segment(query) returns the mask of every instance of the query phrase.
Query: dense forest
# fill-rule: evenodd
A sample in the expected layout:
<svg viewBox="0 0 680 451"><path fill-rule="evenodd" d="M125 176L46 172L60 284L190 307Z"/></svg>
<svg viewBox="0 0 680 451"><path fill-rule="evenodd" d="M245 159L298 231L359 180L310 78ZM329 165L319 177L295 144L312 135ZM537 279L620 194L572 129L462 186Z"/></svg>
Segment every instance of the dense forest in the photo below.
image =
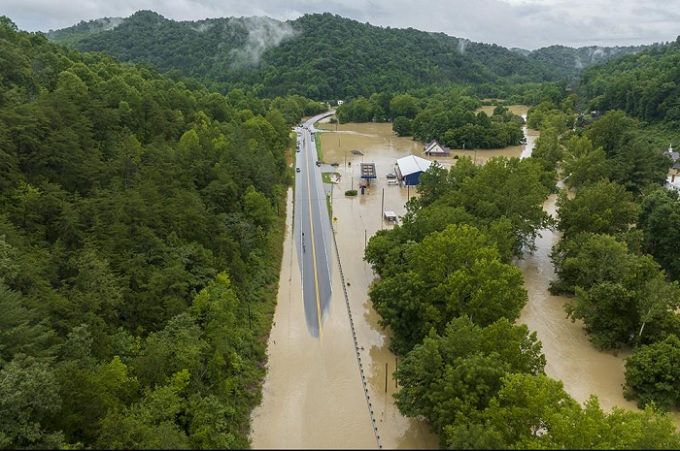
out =
<svg viewBox="0 0 680 451"><path fill-rule="evenodd" d="M529 52L522 52L529 58L533 60L539 61L549 66L559 74L561 78L578 83L583 71L589 67L598 65L607 61L624 55L635 54L657 48L661 48L669 43L657 43L652 45L607 47L593 46L574 48L557 45L542 48Z"/></svg>
<svg viewBox="0 0 680 451"><path fill-rule="evenodd" d="M22 32L5 16L0 24L0 293L0 449L33 448L148 449L247 448L251 409L259 402L267 336L274 307L280 265L285 195L291 176L286 157L291 141L290 124L325 107L297 96L263 101L236 90L223 95L175 82L151 68L126 66L102 54L84 55L50 43L44 35Z"/></svg>
<svg viewBox="0 0 680 451"><path fill-rule="evenodd" d="M199 80L210 88L224 92L235 88L265 96L296 94L320 100L342 99L379 92L397 92L409 89L454 83L499 85L507 81L515 83L553 81L558 78L548 67L502 47L483 44L470 44L464 47L458 39L441 34L434 34L411 29L392 29L373 26L327 13L305 15L294 21L280 22L266 18L232 18L187 22L172 21L150 11L139 11L111 30L103 30L98 21L51 33L52 39L66 43L81 51L104 51L122 60L151 64L163 71L172 71Z"/></svg>
<svg viewBox="0 0 680 451"><path fill-rule="evenodd" d="M663 123L667 128L677 130L680 125L680 40L668 45L637 54L624 56L590 68L583 73L581 84L581 94L591 110L622 110L629 116L650 124Z"/></svg>
<svg viewBox="0 0 680 451"><path fill-rule="evenodd" d="M415 30L378 27L330 14L307 14L295 20L281 22L265 17L220 18L197 21L172 21L150 11L140 11L127 18L103 18L48 32L49 39L82 51L104 51L123 61L150 64L162 71L198 80L212 89L224 92L237 88L257 95L270 96L294 94L325 101L354 98L384 92L399 92L454 83L472 86L481 97L508 97L518 85L562 81L575 84L584 69L621 55L635 53L666 45L661 43L650 46L568 48L561 46L552 46L529 52L471 41L446 35Z"/></svg>
<svg viewBox="0 0 680 451"><path fill-rule="evenodd" d="M399 356L397 405L404 415L427 419L445 448L663 448L680 449L680 437L667 412L680 408L680 260L676 251L680 226L680 196L662 186L674 162L664 150L678 139L678 43L606 51L601 58L589 50L554 47L527 53L414 30L385 29L327 14L312 14L284 23L265 18L233 18L177 23L145 10L125 19L104 19L45 34L20 32L10 18L0 17L0 309L0 448L193 449L249 448L250 411L260 400L265 368L265 347L275 303L282 248L285 194L290 185L290 125L329 107L321 101L347 99L336 111L340 122L390 121L396 134L422 141L437 139L451 147L488 148L519 144L523 122L503 105L521 102L530 106L526 124L542 132L529 159L494 157L483 166L462 157L448 170L435 163L423 176L401 225L379 232L368 242L364 257L378 276L368 293L382 325L391 329L391 349ZM512 262L531 249L538 232L550 226L564 235L551 254L557 277L550 290L573 298L565 314L582 322L594 346L603 349L633 349L626 363L625 397L637 401L642 411L602 411L595 396L582 406L545 374L545 358L534 333L514 323L527 300L521 272ZM547 215L541 206L549 194L558 192L558 218ZM475 112L496 97L493 115Z"/></svg>

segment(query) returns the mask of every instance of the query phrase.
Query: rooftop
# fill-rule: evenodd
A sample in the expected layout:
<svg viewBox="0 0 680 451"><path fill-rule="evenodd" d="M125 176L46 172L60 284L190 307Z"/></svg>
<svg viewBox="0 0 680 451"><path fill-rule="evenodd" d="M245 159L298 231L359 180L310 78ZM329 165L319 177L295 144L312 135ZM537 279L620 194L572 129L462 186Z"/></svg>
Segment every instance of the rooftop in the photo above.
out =
<svg viewBox="0 0 680 451"><path fill-rule="evenodd" d="M432 162L430 161L414 155L411 155L404 157L397 160L397 164L403 177L414 173L427 171Z"/></svg>
<svg viewBox="0 0 680 451"><path fill-rule="evenodd" d="M361 163L361 178L368 179L376 178L376 170L375 163Z"/></svg>

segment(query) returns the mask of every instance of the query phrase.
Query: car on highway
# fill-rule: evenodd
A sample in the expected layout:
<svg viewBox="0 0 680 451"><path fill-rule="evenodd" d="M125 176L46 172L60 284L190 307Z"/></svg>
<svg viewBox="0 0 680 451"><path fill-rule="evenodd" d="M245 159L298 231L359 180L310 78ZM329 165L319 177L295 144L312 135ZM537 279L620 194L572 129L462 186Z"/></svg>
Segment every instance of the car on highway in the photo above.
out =
<svg viewBox="0 0 680 451"><path fill-rule="evenodd" d="M296 169L296 172L300 173L298 172L300 172L300 168L298 166Z"/></svg>

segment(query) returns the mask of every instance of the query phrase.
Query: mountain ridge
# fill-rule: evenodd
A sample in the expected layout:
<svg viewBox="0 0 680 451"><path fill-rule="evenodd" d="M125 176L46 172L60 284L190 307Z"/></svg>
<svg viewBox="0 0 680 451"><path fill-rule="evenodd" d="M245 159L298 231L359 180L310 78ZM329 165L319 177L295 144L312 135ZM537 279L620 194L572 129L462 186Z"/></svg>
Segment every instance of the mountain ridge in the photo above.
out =
<svg viewBox="0 0 680 451"><path fill-rule="evenodd" d="M575 82L583 69L621 55L639 52L654 46L618 47L580 47L552 46L532 51L476 42L438 32L429 32L408 28L379 27L328 13L306 14L294 20L281 21L264 16L213 18L196 21L176 21L149 10L140 10L126 18L101 18L48 32L48 39L85 52L104 51L123 61L155 65L162 71L193 78L211 88L224 92L236 88L256 91L265 96L283 95L290 92L318 99L354 97L387 90L399 91L449 83L477 85L496 84L540 83L556 81Z"/></svg>

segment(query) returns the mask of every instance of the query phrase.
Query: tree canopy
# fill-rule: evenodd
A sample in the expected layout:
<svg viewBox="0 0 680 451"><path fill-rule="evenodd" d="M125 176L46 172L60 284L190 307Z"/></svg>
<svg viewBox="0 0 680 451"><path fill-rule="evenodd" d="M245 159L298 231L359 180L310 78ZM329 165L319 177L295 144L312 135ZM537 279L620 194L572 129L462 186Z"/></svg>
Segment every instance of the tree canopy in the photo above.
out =
<svg viewBox="0 0 680 451"><path fill-rule="evenodd" d="M291 146L290 129L306 113L324 107L298 95L265 101L238 90L222 95L163 75L151 67L124 65L101 53L84 54L50 43L44 35L21 32L6 18L0 19L0 47L3 53L0 80L0 306L4 312L0 319L0 447L5 448L248 448L251 410L259 402L266 355L263 337L269 332L280 266L283 216L278 207L292 176L286 158Z"/></svg>

